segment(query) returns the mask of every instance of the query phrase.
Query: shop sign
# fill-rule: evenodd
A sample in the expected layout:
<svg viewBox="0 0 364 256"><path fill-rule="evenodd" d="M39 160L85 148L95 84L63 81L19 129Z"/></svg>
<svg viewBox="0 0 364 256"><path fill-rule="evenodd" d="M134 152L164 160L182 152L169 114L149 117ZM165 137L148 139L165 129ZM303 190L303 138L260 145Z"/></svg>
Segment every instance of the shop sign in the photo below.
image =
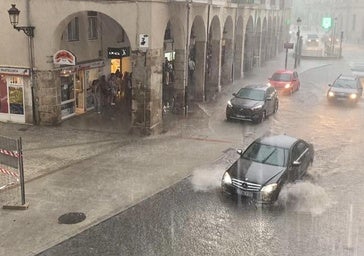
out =
<svg viewBox="0 0 364 256"><path fill-rule="evenodd" d="M76 59L75 55L73 55L70 51L64 50L58 50L53 56L53 63L59 65L75 65L76 63Z"/></svg>
<svg viewBox="0 0 364 256"><path fill-rule="evenodd" d="M4 67L0 67L0 73L3 74L13 75L26 76L30 76L30 69L24 68L18 68Z"/></svg>
<svg viewBox="0 0 364 256"><path fill-rule="evenodd" d="M103 61L93 61L95 62L91 62L79 64L72 67L66 67L56 69L62 71L60 72L65 74L70 72L74 72L78 70L82 70L98 68L105 66L105 62Z"/></svg>
<svg viewBox="0 0 364 256"><path fill-rule="evenodd" d="M109 48L107 49L108 53L108 58L111 59L122 59L120 58L130 56L130 48L128 47L125 47L121 48Z"/></svg>
<svg viewBox="0 0 364 256"><path fill-rule="evenodd" d="M149 46L149 36L146 34L140 34L139 37L139 48L148 48Z"/></svg>
<svg viewBox="0 0 364 256"><path fill-rule="evenodd" d="M292 43L287 43L289 42L285 43L284 44L284 48L287 49L293 49L294 48L294 44Z"/></svg>

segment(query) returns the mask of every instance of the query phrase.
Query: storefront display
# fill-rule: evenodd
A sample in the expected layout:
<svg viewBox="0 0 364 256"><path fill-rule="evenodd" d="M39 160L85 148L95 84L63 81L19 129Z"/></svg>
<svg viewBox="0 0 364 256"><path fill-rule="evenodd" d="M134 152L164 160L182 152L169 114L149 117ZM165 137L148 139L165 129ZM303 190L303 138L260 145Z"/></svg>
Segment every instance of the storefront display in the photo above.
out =
<svg viewBox="0 0 364 256"><path fill-rule="evenodd" d="M2 68L2 70L6 70L9 74L1 74L0 77L0 121L7 121L24 123L25 121L24 93L24 77L15 75L19 72L18 69L6 69Z"/></svg>

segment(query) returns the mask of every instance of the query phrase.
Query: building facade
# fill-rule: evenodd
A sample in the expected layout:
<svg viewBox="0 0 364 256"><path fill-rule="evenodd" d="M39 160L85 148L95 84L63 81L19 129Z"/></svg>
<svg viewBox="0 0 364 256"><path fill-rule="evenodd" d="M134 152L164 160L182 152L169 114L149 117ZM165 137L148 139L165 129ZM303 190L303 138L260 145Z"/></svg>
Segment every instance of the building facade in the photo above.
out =
<svg viewBox="0 0 364 256"><path fill-rule="evenodd" d="M179 114L187 113L190 102L202 102L211 100L226 85L273 57L283 49L284 42L289 41L289 19L291 15L291 4L281 0L242 1L220 0L176 1L159 1L57 0L17 1L15 8L20 10L18 27L34 27L34 35L24 34L25 28L17 32L9 22L8 10L12 7L13 2L6 0L0 2L2 12L0 19L2 25L0 29L4 37L1 44L0 61L0 121L5 121L46 125L55 125L72 116L81 115L95 108L91 87L93 82L103 75L107 76L117 70L128 75L131 86L129 112L131 118L130 129L145 134L160 133L163 122L163 109L172 102Z"/></svg>

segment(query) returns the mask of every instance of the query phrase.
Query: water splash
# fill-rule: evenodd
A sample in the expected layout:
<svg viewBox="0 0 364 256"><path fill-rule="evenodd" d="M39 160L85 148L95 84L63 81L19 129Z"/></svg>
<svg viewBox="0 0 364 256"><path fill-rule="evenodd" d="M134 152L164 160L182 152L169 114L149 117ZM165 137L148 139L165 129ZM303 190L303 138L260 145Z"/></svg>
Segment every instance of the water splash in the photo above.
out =
<svg viewBox="0 0 364 256"><path fill-rule="evenodd" d="M329 196L323 188L317 185L307 181L301 181L296 183L288 184L284 187L280 193L277 203L280 205L293 210L293 211L303 213L309 213L313 215L320 215L324 212L334 204L334 202Z"/></svg>
<svg viewBox="0 0 364 256"><path fill-rule="evenodd" d="M222 166L213 166L215 167L205 168L201 168L194 170L193 174L191 178L191 182L195 191L201 191L206 192L214 190L220 187L221 183L221 180L225 170Z"/></svg>

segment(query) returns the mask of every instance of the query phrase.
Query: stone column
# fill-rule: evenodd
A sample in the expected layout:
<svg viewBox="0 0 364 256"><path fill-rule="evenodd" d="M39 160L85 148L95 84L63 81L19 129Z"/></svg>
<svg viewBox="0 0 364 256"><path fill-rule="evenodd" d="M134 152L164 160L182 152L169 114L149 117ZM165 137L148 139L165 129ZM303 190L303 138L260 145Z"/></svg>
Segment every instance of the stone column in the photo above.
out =
<svg viewBox="0 0 364 256"><path fill-rule="evenodd" d="M243 40L243 36L240 34L239 33L236 37L235 53L234 58L234 75L233 79L236 80L241 78L242 70L242 49L243 45L242 44Z"/></svg>
<svg viewBox="0 0 364 256"><path fill-rule="evenodd" d="M186 71L187 73L185 57L186 59L185 53L186 53L184 49L176 49L175 52L175 67L174 65L175 70L174 77L175 75L174 89L175 103L174 101L175 107L175 111L177 114L181 114L185 113L186 109L186 105L188 105L188 102L186 100L186 80L187 76Z"/></svg>
<svg viewBox="0 0 364 256"><path fill-rule="evenodd" d="M35 89L35 100L38 105L39 115L39 119L40 125L56 125L61 123L61 103L60 82L59 71L37 71L36 78L37 82L37 86Z"/></svg>
<svg viewBox="0 0 364 256"><path fill-rule="evenodd" d="M162 77L163 49L150 49L145 52L135 51L132 55L133 68L132 81L132 109L131 132L140 134L141 135L148 135L161 133L163 129L162 118Z"/></svg>
<svg viewBox="0 0 364 256"><path fill-rule="evenodd" d="M232 39L223 39L225 40L225 44L224 51L225 51L224 56L224 60L220 60L224 62L223 63L221 70L221 84L223 84L223 85L231 83L232 79L232 66L233 60L232 43Z"/></svg>
<svg viewBox="0 0 364 256"><path fill-rule="evenodd" d="M206 51L205 46L206 42L204 41L196 41L196 46L195 44L196 50L196 65L194 75L195 86L194 97L196 101L200 101L201 102L205 100L204 89L205 79Z"/></svg>

